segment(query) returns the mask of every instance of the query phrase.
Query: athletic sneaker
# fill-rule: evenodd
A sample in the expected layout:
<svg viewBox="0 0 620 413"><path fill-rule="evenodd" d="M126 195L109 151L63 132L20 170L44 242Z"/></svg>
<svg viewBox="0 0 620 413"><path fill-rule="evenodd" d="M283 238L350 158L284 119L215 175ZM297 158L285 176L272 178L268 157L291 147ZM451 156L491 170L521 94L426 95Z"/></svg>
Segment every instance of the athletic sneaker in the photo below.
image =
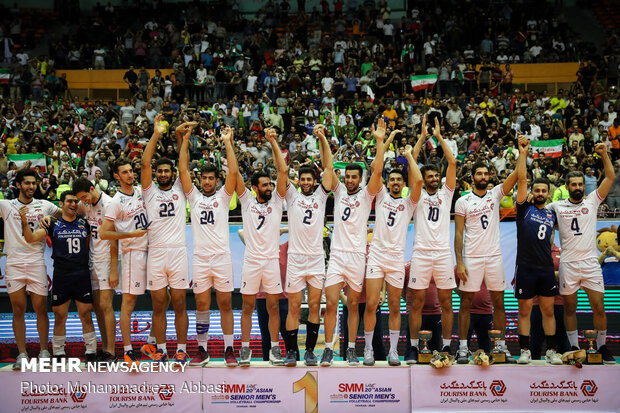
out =
<svg viewBox="0 0 620 413"><path fill-rule="evenodd" d="M47 350L41 350L38 356L38 359L50 359L51 357L51 355L49 351Z"/></svg>
<svg viewBox="0 0 620 413"><path fill-rule="evenodd" d="M273 346L269 352L269 360L272 365L277 366L282 366L284 365L284 361L282 356L281 351L279 346Z"/></svg>
<svg viewBox="0 0 620 413"><path fill-rule="evenodd" d="M545 359L547 364L556 365L563 365L563 363L560 357L555 350L551 349L550 349L546 351Z"/></svg>
<svg viewBox="0 0 620 413"><path fill-rule="evenodd" d="M355 366L359 365L359 360L356 353L356 349L354 348L347 348L346 355L347 362L349 366Z"/></svg>
<svg viewBox="0 0 620 413"><path fill-rule="evenodd" d="M530 364L531 360L531 351L528 349L521 349L521 351L519 359L517 361L518 364Z"/></svg>
<svg viewBox="0 0 620 413"><path fill-rule="evenodd" d="M130 365L134 363L139 364L139 358L137 352L133 350L128 350L130 351L125 352L123 360Z"/></svg>
<svg viewBox="0 0 620 413"><path fill-rule="evenodd" d="M180 349L179 351L178 349L174 356L174 361L176 361L176 362L184 365L184 364L188 363L189 359L188 360L188 355L184 350Z"/></svg>
<svg viewBox="0 0 620 413"><path fill-rule="evenodd" d="M24 359L28 361L29 359L27 354L25 353L21 353L17 356L16 361L13 365L13 370L21 370L22 361L20 360Z"/></svg>
<svg viewBox="0 0 620 413"><path fill-rule="evenodd" d="M450 354L450 346L444 346L441 352L443 353L447 353Z"/></svg>
<svg viewBox="0 0 620 413"><path fill-rule="evenodd" d="M141 347L141 353L154 360L155 359L155 355L157 351L157 347L155 345L147 343Z"/></svg>
<svg viewBox="0 0 620 413"><path fill-rule="evenodd" d="M312 350L306 350L304 356L304 364L307 366L317 366L318 364L318 360L316 356Z"/></svg>
<svg viewBox="0 0 620 413"><path fill-rule="evenodd" d="M232 346L230 346L226 348L224 357L226 366L231 367L235 367L239 364L234 354L234 351Z"/></svg>
<svg viewBox="0 0 620 413"><path fill-rule="evenodd" d="M295 367L297 363L297 352L294 350L289 350L286 352L286 356L284 360L284 365L287 367Z"/></svg>
<svg viewBox="0 0 620 413"><path fill-rule="evenodd" d="M85 362L89 363L98 361L98 358L96 353L85 353Z"/></svg>
<svg viewBox="0 0 620 413"><path fill-rule="evenodd" d="M108 352L104 351L99 356L98 361L102 362L113 363L117 361L116 356Z"/></svg>
<svg viewBox="0 0 620 413"><path fill-rule="evenodd" d="M210 358L209 353L205 350L203 346L199 346L197 355L193 358L191 360L189 363L190 366L204 366L209 363Z"/></svg>
<svg viewBox="0 0 620 413"><path fill-rule="evenodd" d="M365 347L364 352L364 357L363 364L366 366L372 366L375 364L374 353L373 349L368 347Z"/></svg>
<svg viewBox="0 0 620 413"><path fill-rule="evenodd" d="M250 365L250 363L252 352L249 347L242 347L240 353L239 367L240 366L244 367Z"/></svg>
<svg viewBox="0 0 620 413"><path fill-rule="evenodd" d="M321 359L320 365L324 367L328 367L332 365L333 359L333 349L329 348L325 348Z"/></svg>
<svg viewBox="0 0 620 413"><path fill-rule="evenodd" d="M456 355L456 359L458 364L469 364L471 354L468 348L463 349L459 348L457 351Z"/></svg>
<svg viewBox="0 0 620 413"><path fill-rule="evenodd" d="M506 355L506 363L509 364L516 364L517 362L517 361L511 354L507 346L500 346L500 348Z"/></svg>
<svg viewBox="0 0 620 413"><path fill-rule="evenodd" d="M167 355L168 354L164 353L163 349L157 349L157 350L153 357L153 361L158 363L162 363L167 362Z"/></svg>
<svg viewBox="0 0 620 413"><path fill-rule="evenodd" d="M418 348L414 346L412 346L405 356L405 363L408 365L417 364L418 362Z"/></svg>
<svg viewBox="0 0 620 413"><path fill-rule="evenodd" d="M400 366L401 364L401 362L399 358L397 350L390 350L388 356L388 364L391 366Z"/></svg>
<svg viewBox="0 0 620 413"><path fill-rule="evenodd" d="M607 345L602 345L598 350L601 354L602 356L603 364L610 365L615 365L616 363L615 359L611 354L606 346Z"/></svg>

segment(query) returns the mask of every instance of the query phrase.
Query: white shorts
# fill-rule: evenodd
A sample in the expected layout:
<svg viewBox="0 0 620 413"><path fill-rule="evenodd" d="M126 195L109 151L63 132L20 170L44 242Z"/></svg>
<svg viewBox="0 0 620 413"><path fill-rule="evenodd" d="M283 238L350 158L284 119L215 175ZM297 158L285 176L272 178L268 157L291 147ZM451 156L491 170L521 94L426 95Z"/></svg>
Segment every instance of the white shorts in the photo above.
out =
<svg viewBox="0 0 620 413"><path fill-rule="evenodd" d="M454 265L451 251L414 250L411 261L411 270L408 288L420 290L424 290L429 287L431 279L435 280L437 288L442 289L452 289L456 288L456 283L454 273Z"/></svg>
<svg viewBox="0 0 620 413"><path fill-rule="evenodd" d="M203 293L213 287L220 292L229 292L233 291L233 279L234 275L232 259L230 253L221 253L223 254L201 255L194 254L192 265L192 287L195 294Z"/></svg>
<svg viewBox="0 0 620 413"><path fill-rule="evenodd" d="M147 267L147 251L135 250L130 250L122 254L122 259L121 280L122 290L123 294L141 295L145 293L146 289Z"/></svg>
<svg viewBox="0 0 620 413"><path fill-rule="evenodd" d="M8 293L13 293L19 291L25 286L27 292L28 292L43 296L48 296L48 279L46 267L44 263L15 263L7 261L5 268L5 275L7 290Z"/></svg>
<svg viewBox="0 0 620 413"><path fill-rule="evenodd" d="M322 290L325 280L325 258L323 253L315 256L300 254L293 254L289 253L287 259L286 292L291 293L301 292L305 288L306 283L317 289Z"/></svg>
<svg viewBox="0 0 620 413"><path fill-rule="evenodd" d="M242 271L242 284L240 292L247 295L255 295L261 290L268 294L279 294L283 292L279 262L279 258L269 259L255 259L245 256Z"/></svg>
<svg viewBox="0 0 620 413"><path fill-rule="evenodd" d="M365 254L361 253L338 251L332 251L329 262L325 284L326 288L330 286L345 282L349 287L358 292L362 292L365 272Z"/></svg>
<svg viewBox="0 0 620 413"><path fill-rule="evenodd" d="M596 258L589 258L581 261L569 262L564 262L560 261L559 270L560 295L569 295L577 292L582 287L599 292L604 293L604 284L601 266Z"/></svg>
<svg viewBox="0 0 620 413"><path fill-rule="evenodd" d="M92 290L107 290L112 289L109 284L109 277L111 269L111 264L110 260L106 260L102 261L91 261L91 270L90 268Z"/></svg>
<svg viewBox="0 0 620 413"><path fill-rule="evenodd" d="M392 255L385 253L381 254L372 250L368 256L365 278L368 279L383 279L388 283L396 288L402 289L404 285L405 269L404 259L402 254L396 255Z"/></svg>
<svg viewBox="0 0 620 413"><path fill-rule="evenodd" d="M468 271L469 278L466 282L461 281L459 289L466 292L478 292L484 279L488 291L504 291L506 288L506 279L504 271L503 261L501 255L495 255L486 257L463 257L464 263Z"/></svg>
<svg viewBox="0 0 620 413"><path fill-rule="evenodd" d="M148 290L159 290L168 287L175 289L189 289L189 266L186 247L178 247L176 248L149 248L148 254L147 271Z"/></svg>

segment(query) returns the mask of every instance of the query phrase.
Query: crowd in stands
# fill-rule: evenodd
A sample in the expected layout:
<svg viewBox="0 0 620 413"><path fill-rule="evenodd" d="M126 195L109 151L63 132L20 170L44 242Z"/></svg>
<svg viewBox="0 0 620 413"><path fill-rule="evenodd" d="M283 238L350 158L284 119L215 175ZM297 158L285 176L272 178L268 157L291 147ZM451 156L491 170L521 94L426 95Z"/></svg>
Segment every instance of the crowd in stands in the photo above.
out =
<svg viewBox="0 0 620 413"><path fill-rule="evenodd" d="M260 168L276 173L263 133L266 127L276 127L293 183L301 166L321 167L316 137L311 134L315 124L324 124L336 162L361 162L368 170L376 150L370 130L380 116L385 118L391 130L400 129L386 154L386 170L409 167L403 154L405 146L415 144L425 114L431 123L439 117L442 133L459 162L459 194L469 191L472 163L482 157L492 168L492 184L500 183L516 165L516 135L523 134L531 140L564 140L561 157L551 158L533 152L528 160L529 177L549 177L555 200L568 197L562 178L572 169L586 173L586 194L602 179L602 163L593 149L596 142L605 142L615 161L620 160L620 122L616 110L618 75L617 38L609 39L604 57L589 54L589 46L577 40L555 5L543 1L534 9L529 2L482 3L478 9L467 2L416 3L401 20L391 21L391 9L383 2L347 0L334 2L323 0L321 10L289 15L290 3L269 1L250 22L240 17L236 0L220 14L209 13L211 5L186 5L184 10L170 13L175 4L141 3L140 11L102 5L89 19L70 21L58 41L50 44L50 55L32 58L22 51L8 56L5 42L5 62L12 71L8 83L3 83L0 104L0 193L6 198L15 196L12 179L16 168L6 156L12 154L45 153L48 172L40 174L39 198L56 199L59 186L70 184L77 176L86 175L100 190L113 194L117 187L109 163L122 155L130 158L138 172L141 154L152 133L155 115L164 113L167 132L158 146L156 156L179 160L173 130L182 121L193 120L199 123L189 143L193 171L203 162L213 162L226 172L226 159L219 132L223 124L235 128L235 147L244 179ZM132 97L120 103L73 98L63 74L56 76L55 68L128 68L123 78ZM514 89L510 62L572 61L586 59L579 69L574 85L555 94ZM437 73L437 82L431 90L412 92L410 74ZM442 151L429 140L418 161L445 167ZM620 210L620 179L616 181L602 210ZM171 75L151 74L142 67L173 68ZM6 11L19 25L19 9ZM20 33L12 24L4 39Z"/></svg>

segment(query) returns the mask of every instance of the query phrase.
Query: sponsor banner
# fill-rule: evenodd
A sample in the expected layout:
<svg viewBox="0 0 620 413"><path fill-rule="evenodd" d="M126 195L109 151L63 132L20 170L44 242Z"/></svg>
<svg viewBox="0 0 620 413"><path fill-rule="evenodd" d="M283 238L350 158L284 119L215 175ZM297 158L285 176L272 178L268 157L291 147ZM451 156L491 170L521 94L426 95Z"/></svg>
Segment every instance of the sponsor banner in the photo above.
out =
<svg viewBox="0 0 620 413"><path fill-rule="evenodd" d="M617 408L619 401L612 378L617 377L618 369L601 366L584 366L583 370L570 366L532 366L522 367L493 365L488 367L468 366L457 366L447 369L436 370L426 366L417 366L411 369L412 409L416 411L498 411L502 410L539 411L559 410L586 411L613 411Z"/></svg>
<svg viewBox="0 0 620 413"><path fill-rule="evenodd" d="M335 367L327 368L304 368L298 367L293 369L262 367L252 367L241 372L237 369L204 369L203 383L208 386L222 386L222 393L203 393L204 411L215 412L246 411L250 409L254 412L309 412L316 411L341 413L345 411L365 412L406 411L410 410L409 374L408 368L397 368L377 367L369 368L357 367L353 375L352 369Z"/></svg>

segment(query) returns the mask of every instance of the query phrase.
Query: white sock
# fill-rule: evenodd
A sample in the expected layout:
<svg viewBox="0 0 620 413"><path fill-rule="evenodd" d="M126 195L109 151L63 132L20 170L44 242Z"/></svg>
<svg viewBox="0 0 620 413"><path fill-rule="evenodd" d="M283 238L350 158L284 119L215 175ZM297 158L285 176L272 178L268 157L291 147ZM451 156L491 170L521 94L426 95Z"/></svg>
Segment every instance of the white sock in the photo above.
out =
<svg viewBox="0 0 620 413"><path fill-rule="evenodd" d="M333 349L333 343L331 342L326 342L325 344L325 348L328 349Z"/></svg>
<svg viewBox="0 0 620 413"><path fill-rule="evenodd" d="M133 349L132 345L124 345L124 351L125 353L129 351L132 351Z"/></svg>
<svg viewBox="0 0 620 413"><path fill-rule="evenodd" d="M356 343L354 342L349 342L348 344L348 348L355 348Z"/></svg>
<svg viewBox="0 0 620 413"><path fill-rule="evenodd" d="M467 340L459 340L459 349L466 349L464 350L468 349Z"/></svg>
<svg viewBox="0 0 620 413"><path fill-rule="evenodd" d="M197 339L199 346L202 346L205 350L207 349L208 335L210 323L210 311L196 311L196 325Z"/></svg>
<svg viewBox="0 0 620 413"><path fill-rule="evenodd" d="M390 340L390 351L397 350L398 342L400 334L400 330L389 330Z"/></svg>
<svg viewBox="0 0 620 413"><path fill-rule="evenodd" d="M504 339L499 339L497 340L496 341L498 346L502 348L506 347L506 344Z"/></svg>
<svg viewBox="0 0 620 413"><path fill-rule="evenodd" d="M233 347L234 341L233 335L232 334L230 335L224 335L224 348L226 349L229 347Z"/></svg>
<svg viewBox="0 0 620 413"><path fill-rule="evenodd" d="M411 346L417 348L418 348L419 343L419 339L410 339Z"/></svg>
<svg viewBox="0 0 620 413"><path fill-rule="evenodd" d="M566 331L567 336L571 347L579 347L578 336L578 331L576 330L572 330L574 331Z"/></svg>
<svg viewBox="0 0 620 413"><path fill-rule="evenodd" d="M164 354L168 354L167 353L166 343L158 343L157 346L158 351L160 349L162 350Z"/></svg>
<svg viewBox="0 0 620 413"><path fill-rule="evenodd" d="M85 353L88 354L95 354L97 349L97 341L96 334L93 330L93 332L83 334L86 349Z"/></svg>
<svg viewBox="0 0 620 413"><path fill-rule="evenodd" d="M250 347L250 343L248 342L242 342L242 348L246 347L248 348Z"/></svg>
<svg viewBox="0 0 620 413"><path fill-rule="evenodd" d="M372 342L374 334L374 329L373 331L367 332L366 331L364 332L365 342L365 348L372 348Z"/></svg>
<svg viewBox="0 0 620 413"><path fill-rule="evenodd" d="M606 330L599 330L597 333L597 347L599 348L604 345L606 344Z"/></svg>
<svg viewBox="0 0 620 413"><path fill-rule="evenodd" d="M156 340L154 336L150 335L149 336L146 343L148 344L155 345L156 345Z"/></svg>
<svg viewBox="0 0 620 413"><path fill-rule="evenodd" d="M450 347L451 343L451 339L442 339L442 342L443 346L441 347Z"/></svg>
<svg viewBox="0 0 620 413"><path fill-rule="evenodd" d="M277 341L271 341L271 348L278 347L279 347L279 342Z"/></svg>
<svg viewBox="0 0 620 413"><path fill-rule="evenodd" d="M65 346L66 336L59 336L53 335L52 342L53 354L56 355L64 355L65 353Z"/></svg>
<svg viewBox="0 0 620 413"><path fill-rule="evenodd" d="M186 344L182 344L178 343L177 346L177 352L182 350L183 352L187 352L186 349Z"/></svg>

